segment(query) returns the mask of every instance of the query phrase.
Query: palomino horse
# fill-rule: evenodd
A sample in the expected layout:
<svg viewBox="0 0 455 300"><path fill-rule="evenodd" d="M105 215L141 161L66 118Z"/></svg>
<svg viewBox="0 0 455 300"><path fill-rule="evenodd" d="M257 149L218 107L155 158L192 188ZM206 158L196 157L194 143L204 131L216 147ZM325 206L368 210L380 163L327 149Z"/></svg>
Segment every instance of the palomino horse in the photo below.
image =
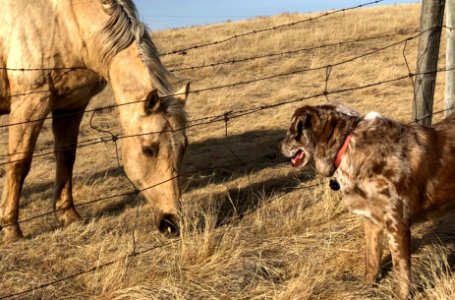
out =
<svg viewBox="0 0 455 300"><path fill-rule="evenodd" d="M187 143L184 127L187 121L184 107L189 90L189 86L173 95L168 78L168 73L160 61L158 52L143 24L138 20L136 8L131 0L16 0L3 2L0 17L0 114L9 114L9 128L8 165L0 212L1 222L8 225L3 228L5 243L23 236L18 224L18 205L23 182L30 168L34 147L45 117L52 111L52 123L55 142L56 176L54 203L57 218L66 225L80 218L74 207L72 193L72 174L79 128L83 113L90 99L104 87L106 81L111 85L119 111L123 133L130 137L123 140L122 151L125 173L155 208L157 224L161 231L177 231L180 191L177 175Z"/></svg>

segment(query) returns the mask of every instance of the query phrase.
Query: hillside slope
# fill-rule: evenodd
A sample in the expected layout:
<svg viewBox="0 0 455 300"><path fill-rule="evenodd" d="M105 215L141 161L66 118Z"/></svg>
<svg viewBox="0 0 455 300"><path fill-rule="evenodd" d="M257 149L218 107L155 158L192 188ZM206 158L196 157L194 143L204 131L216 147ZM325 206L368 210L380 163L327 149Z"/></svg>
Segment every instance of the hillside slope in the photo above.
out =
<svg viewBox="0 0 455 300"><path fill-rule="evenodd" d="M393 280L389 252L383 259L385 276L377 288L362 284L364 242L359 219L346 211L339 194L329 190L327 179L315 175L311 168L300 172L294 171L284 159L275 156L277 143L285 134L292 112L301 105L331 102L343 103L363 113L374 110L387 116L407 122L411 119L413 85L409 78L378 84L408 75L407 60L412 73L415 67L418 39L401 42L418 32L420 5L398 5L362 9L335 14L302 24L245 36L217 44L163 57L163 62L174 73L176 84L191 80L193 92L188 100L187 109L191 121L216 115L219 121L190 128L188 134L190 145L184 161L184 172L206 169L181 178L184 191L182 233L181 238L168 240L154 230L151 210L146 204L132 196L124 196L77 207L85 221L62 229L52 215L21 224L27 239L10 245L0 245L0 297L31 288L116 260L118 262L17 297L25 299L393 299ZM455 297L455 284L448 267L453 264L455 223L447 218L443 223L420 225L413 230L413 286L419 299L450 299ZM102 143L78 149L74 183L76 204L132 190L117 163L114 143ZM152 37L162 53L227 38L233 35L314 17L320 14L283 14L277 16L199 27L153 32ZM50 210L55 159L48 155L35 158L22 195L20 218L25 219ZM93 114L94 127L119 133L117 110ZM89 125L92 114L84 116L80 140L92 140L104 135ZM52 145L51 127L47 123L38 141L38 150ZM443 73L438 77L435 110L442 109ZM107 90L91 103L91 108L112 104ZM7 131L4 127L0 131L0 157L5 160ZM304 97L309 99L268 108L262 107ZM200 68L193 67L233 60L245 61ZM7 117L1 117L0 124L7 124ZM250 113L239 117L240 109ZM207 167L224 166L208 171Z"/></svg>

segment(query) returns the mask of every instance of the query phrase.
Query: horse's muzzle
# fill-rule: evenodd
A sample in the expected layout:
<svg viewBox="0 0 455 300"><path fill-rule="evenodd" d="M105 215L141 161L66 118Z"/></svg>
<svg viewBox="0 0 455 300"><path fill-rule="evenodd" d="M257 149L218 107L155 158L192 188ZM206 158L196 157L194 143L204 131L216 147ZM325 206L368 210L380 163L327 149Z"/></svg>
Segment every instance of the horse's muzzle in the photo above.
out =
<svg viewBox="0 0 455 300"><path fill-rule="evenodd" d="M179 228L179 224L177 216L176 216L172 214L165 214L160 218L158 219L157 226L159 231L165 235L169 237L174 237L178 236L180 231Z"/></svg>

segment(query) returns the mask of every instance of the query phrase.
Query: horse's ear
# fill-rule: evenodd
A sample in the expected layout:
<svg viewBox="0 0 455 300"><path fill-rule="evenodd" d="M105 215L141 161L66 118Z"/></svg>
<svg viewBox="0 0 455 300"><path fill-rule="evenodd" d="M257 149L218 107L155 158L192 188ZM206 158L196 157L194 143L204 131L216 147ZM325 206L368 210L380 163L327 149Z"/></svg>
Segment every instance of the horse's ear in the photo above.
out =
<svg viewBox="0 0 455 300"><path fill-rule="evenodd" d="M151 114L155 112L159 109L160 105L160 97L159 97L157 89L154 89L148 94L144 103L144 110L147 115Z"/></svg>
<svg viewBox="0 0 455 300"><path fill-rule="evenodd" d="M178 90L175 94L175 98L184 106L185 106L190 90L190 82L187 82L185 86Z"/></svg>

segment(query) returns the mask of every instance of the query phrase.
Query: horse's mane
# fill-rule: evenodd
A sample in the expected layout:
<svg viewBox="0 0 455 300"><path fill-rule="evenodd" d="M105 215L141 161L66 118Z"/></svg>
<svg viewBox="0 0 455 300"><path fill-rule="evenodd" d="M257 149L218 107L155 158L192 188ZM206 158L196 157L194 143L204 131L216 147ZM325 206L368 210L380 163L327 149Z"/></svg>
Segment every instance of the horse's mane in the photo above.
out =
<svg viewBox="0 0 455 300"><path fill-rule="evenodd" d="M160 61L158 51L151 39L145 25L139 20L137 10L134 4L131 0L98 0L104 10L110 17L106 24L95 36L94 43L97 55L97 57L104 66L108 66L115 55L122 50L128 47L131 43L136 42L138 46L140 58L148 69L154 85L161 93L166 94L172 93L172 89L168 78L169 73Z"/></svg>
<svg viewBox="0 0 455 300"><path fill-rule="evenodd" d="M131 0L98 0L101 5L110 18L103 28L96 34L94 42L98 58L104 66L108 66L113 57L122 50L128 47L131 43L136 42L138 46L140 58L147 67L153 83L156 88L164 95L168 95L173 93L169 79L169 73L160 61L158 51L151 39L146 26L139 20L137 10L134 4ZM176 100L171 97L166 97L162 108L166 114L175 119L179 128L185 128L187 121L187 117L182 105Z"/></svg>

